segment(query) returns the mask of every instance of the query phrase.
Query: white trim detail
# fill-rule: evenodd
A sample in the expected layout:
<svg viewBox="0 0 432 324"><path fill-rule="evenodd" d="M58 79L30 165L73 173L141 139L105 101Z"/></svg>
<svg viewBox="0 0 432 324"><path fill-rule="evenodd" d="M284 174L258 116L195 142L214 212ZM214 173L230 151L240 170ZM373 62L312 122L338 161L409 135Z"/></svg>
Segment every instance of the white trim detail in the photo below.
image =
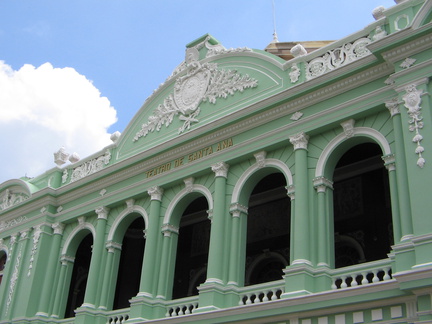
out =
<svg viewBox="0 0 432 324"><path fill-rule="evenodd" d="M180 201L182 199L188 194L192 192L198 192L203 194L206 198L209 206L207 210L213 210L213 198L211 193L208 188L202 185L192 184L194 182L188 181L185 188L180 191L171 201L167 209L164 217L163 224L171 224L171 216L173 211L175 207ZM187 179L190 180L190 178Z"/></svg>
<svg viewBox="0 0 432 324"><path fill-rule="evenodd" d="M62 250L62 255L66 255L70 245L71 241L73 240L77 233L84 229L87 229L92 233L93 237L93 238L95 241L96 233L94 226L92 224L85 222L80 222L78 226L74 228L70 234L69 234L67 239Z"/></svg>
<svg viewBox="0 0 432 324"><path fill-rule="evenodd" d="M324 149L322 153L319 158L316 169L315 178L324 176L324 169L329 157L336 147L346 140L347 140L346 133L341 133L331 140ZM383 151L384 156L392 154L389 144L384 135L374 129L367 127L354 127L352 137L361 136L366 136L375 139L380 146Z"/></svg>
<svg viewBox="0 0 432 324"><path fill-rule="evenodd" d="M146 231L148 227L149 218L147 213L145 209L142 207L138 205L131 205L130 203L135 201L131 200L127 200L126 203L127 207L118 215L112 225L109 233L107 239L107 241L112 241L115 233L116 232L119 225L126 216L134 212L140 214L144 219L144 227L145 225L144 231Z"/></svg>
<svg viewBox="0 0 432 324"><path fill-rule="evenodd" d="M274 167L278 169L285 175L287 182L287 186L293 186L293 179L292 174L290 170L286 164L279 160L275 159L264 159L265 162L263 166L257 163L251 166L241 175L236 184L233 191L231 202L231 204L237 203L242 190L244 185L251 175L263 167Z"/></svg>

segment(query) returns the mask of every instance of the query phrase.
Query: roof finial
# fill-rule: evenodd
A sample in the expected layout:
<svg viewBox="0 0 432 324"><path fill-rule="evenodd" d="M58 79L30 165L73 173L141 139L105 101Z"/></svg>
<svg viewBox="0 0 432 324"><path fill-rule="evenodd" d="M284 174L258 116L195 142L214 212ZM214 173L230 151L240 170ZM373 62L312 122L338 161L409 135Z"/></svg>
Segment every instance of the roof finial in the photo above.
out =
<svg viewBox="0 0 432 324"><path fill-rule="evenodd" d="M275 9L275 5L274 0L272 0L273 17L273 25L274 29L273 34L273 39L272 43L277 43L278 41L279 43L277 34L276 29L276 22Z"/></svg>

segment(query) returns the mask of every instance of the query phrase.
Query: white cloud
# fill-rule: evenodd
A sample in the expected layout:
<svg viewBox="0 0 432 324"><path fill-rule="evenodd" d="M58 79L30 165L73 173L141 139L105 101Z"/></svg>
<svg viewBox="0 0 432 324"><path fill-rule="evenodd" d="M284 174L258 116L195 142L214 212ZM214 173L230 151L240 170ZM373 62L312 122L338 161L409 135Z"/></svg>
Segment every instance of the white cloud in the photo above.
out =
<svg viewBox="0 0 432 324"><path fill-rule="evenodd" d="M77 152L83 158L101 149L111 143L110 136L107 132L108 127L116 122L116 112L106 97L102 97L98 89L87 79L72 68L54 68L50 63L46 63L37 68L31 65L25 65L16 71L0 60L0 136L1 140L0 177L0 183L9 179L25 176L36 176L55 166L53 157L53 153L63 145L69 153Z"/></svg>

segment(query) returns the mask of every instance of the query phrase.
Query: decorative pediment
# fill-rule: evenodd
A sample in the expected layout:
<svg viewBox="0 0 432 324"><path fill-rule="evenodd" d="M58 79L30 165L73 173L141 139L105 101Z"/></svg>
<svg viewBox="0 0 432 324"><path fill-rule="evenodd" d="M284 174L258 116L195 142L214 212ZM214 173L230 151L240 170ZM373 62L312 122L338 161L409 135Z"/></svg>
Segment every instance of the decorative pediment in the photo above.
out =
<svg viewBox="0 0 432 324"><path fill-rule="evenodd" d="M134 142L145 136L150 132L158 131L164 126L168 128L176 117L183 122L182 126L178 129L178 133L182 133L189 129L195 123L199 122L198 115L201 113L200 104L207 101L215 105L218 98L224 98L238 91L242 92L246 89L258 86L258 80L239 73L235 70L220 69L217 63L200 63L199 59L200 54L198 49L202 44L196 46L186 50L186 63L181 65L180 71L186 70L186 74L176 79L173 93L169 94L162 103L154 110L152 115L148 117L148 121L144 123L133 139ZM231 52L222 47L209 44L208 38L203 43L207 44L208 50L207 55L213 56L218 54ZM178 71L173 74L178 74Z"/></svg>

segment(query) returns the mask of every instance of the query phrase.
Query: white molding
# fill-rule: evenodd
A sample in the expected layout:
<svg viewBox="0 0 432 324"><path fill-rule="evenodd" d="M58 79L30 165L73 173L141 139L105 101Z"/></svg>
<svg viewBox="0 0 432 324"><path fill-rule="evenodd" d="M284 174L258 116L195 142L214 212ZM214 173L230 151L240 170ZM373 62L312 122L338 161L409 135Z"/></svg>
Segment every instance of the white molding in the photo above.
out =
<svg viewBox="0 0 432 324"><path fill-rule="evenodd" d="M93 236L93 240L97 239L96 238L96 231L93 225L87 222L83 222L85 223L79 224L69 233L62 250L62 254L66 255L67 253L72 240L75 238L76 234L82 230L87 229L91 232Z"/></svg>
<svg viewBox="0 0 432 324"><path fill-rule="evenodd" d="M262 168L257 162L251 166L240 176L235 185L232 195L231 204L237 203L244 185L251 175L257 171ZM273 167L280 170L284 175L287 182L287 186L293 185L293 179L292 174L290 170L286 164L279 160L275 159L265 159L265 163L264 167Z"/></svg>
<svg viewBox="0 0 432 324"><path fill-rule="evenodd" d="M190 187L187 187L183 189L175 195L173 199L171 199L169 206L168 206L164 217L163 224L169 224L171 220L172 213L174 209L180 201L182 199L190 193L193 192L198 192L203 194L203 195L207 200L209 206L208 210L213 210L213 198L211 193L208 188L202 185L195 184L191 184Z"/></svg>
<svg viewBox="0 0 432 324"><path fill-rule="evenodd" d="M116 216L115 220L111 226L107 239L107 241L112 241L115 233L116 232L119 225L123 220L128 215L132 213L137 213L141 215L144 219L145 226L144 227L144 231L148 230L149 217L146 211L143 207L133 204L135 205L127 205L125 209L118 215Z"/></svg>
<svg viewBox="0 0 432 324"><path fill-rule="evenodd" d="M324 176L324 171L326 163L327 164L329 156L333 153L334 149L347 139L345 133L340 133L329 142L322 152L318 160L315 173L315 178ZM383 155L388 155L392 153L390 146L384 135L383 135L378 131L374 129L367 127L354 127L353 132L353 137L360 136L366 136L375 139L380 146L383 151Z"/></svg>

